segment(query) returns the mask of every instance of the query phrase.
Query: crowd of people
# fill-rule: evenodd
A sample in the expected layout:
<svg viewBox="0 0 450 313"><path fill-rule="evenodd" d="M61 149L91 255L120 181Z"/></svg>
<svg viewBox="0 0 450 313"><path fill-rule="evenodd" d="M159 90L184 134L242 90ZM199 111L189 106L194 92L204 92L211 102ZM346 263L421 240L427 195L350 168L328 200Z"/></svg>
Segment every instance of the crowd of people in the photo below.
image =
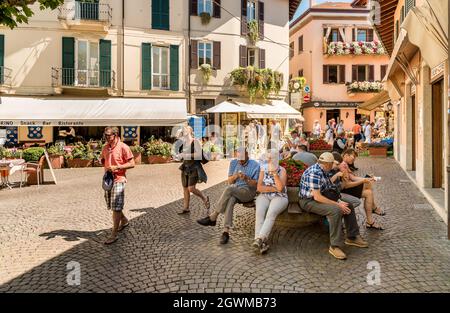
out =
<svg viewBox="0 0 450 313"><path fill-rule="evenodd" d="M207 214L196 222L204 226L216 226L219 215L224 215L223 231L220 240L220 244L227 244L230 239L230 233L233 227L233 213L236 203L244 204L254 201L256 207L255 220L254 248L262 254L269 250L269 237L277 216L287 208L289 203L287 191L287 171L279 165L280 151L276 149L268 149L262 158L257 160L251 158L249 152L251 148L242 146L237 149L237 158L232 160L229 165L227 185L216 203L212 205L208 196L196 188L197 184L208 180L203 164L207 163L199 140L194 137L192 128L188 126L183 129L182 140L177 155L182 162L180 168L184 199L183 208L177 213L184 214L190 213L190 198L192 194L200 198ZM376 180L373 176L358 177L351 168L357 156L353 149L349 148L342 152L325 152L318 158L308 151L297 132L293 131L289 144L292 149L289 156L304 163L308 166L301 179L299 187L299 205L304 211L327 217L329 225L330 241L329 253L339 260L347 258L342 249L343 244L364 248L368 247L368 243L360 236L358 224L356 220L355 209L362 204L366 213L366 228L380 230L384 229L374 218L374 214L384 216L384 212L375 202L373 186ZM125 171L134 167L133 156L128 146L120 141L117 128L107 127L104 134L107 141L102 153L102 160L106 173L113 173L114 179L110 187L105 189L105 198L108 209L113 211L113 230L104 244L112 244L117 240L119 232L130 224L123 213L126 178ZM345 223L345 241L342 223Z"/></svg>

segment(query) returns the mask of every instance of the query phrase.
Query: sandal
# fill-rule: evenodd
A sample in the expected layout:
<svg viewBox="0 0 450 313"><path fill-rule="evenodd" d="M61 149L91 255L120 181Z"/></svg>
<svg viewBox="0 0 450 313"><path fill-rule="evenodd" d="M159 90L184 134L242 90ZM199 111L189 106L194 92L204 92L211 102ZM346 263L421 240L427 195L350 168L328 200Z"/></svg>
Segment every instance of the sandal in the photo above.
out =
<svg viewBox="0 0 450 313"><path fill-rule="evenodd" d="M125 228L129 226L129 221L126 221L128 222L119 226L118 231L119 232L123 231Z"/></svg>
<svg viewBox="0 0 450 313"><path fill-rule="evenodd" d="M208 195L206 198L205 207L208 212L209 212L210 208L210 200Z"/></svg>
<svg viewBox="0 0 450 313"><path fill-rule="evenodd" d="M110 237L103 243L106 245L108 245L112 244L118 240L118 236L114 236L116 237Z"/></svg>
<svg viewBox="0 0 450 313"><path fill-rule="evenodd" d="M383 230L385 229L374 220L372 223L368 223L366 220L366 227L367 229L372 228L378 230Z"/></svg>
<svg viewBox="0 0 450 313"><path fill-rule="evenodd" d="M177 214L181 215L184 214L190 213L190 209L183 209L178 211L177 210Z"/></svg>
<svg viewBox="0 0 450 313"><path fill-rule="evenodd" d="M372 214L373 213L380 216L385 216L386 214L383 210L378 207L376 207L372 210ZM376 212L379 208L381 210L382 211L378 213Z"/></svg>

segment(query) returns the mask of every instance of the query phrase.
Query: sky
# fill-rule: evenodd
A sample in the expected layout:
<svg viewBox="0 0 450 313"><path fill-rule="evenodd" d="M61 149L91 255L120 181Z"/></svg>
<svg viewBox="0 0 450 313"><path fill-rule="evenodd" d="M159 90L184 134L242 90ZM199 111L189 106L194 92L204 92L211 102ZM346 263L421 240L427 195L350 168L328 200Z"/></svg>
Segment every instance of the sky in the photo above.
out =
<svg viewBox="0 0 450 313"><path fill-rule="evenodd" d="M294 20L307 10L309 6L309 0L302 0L302 1L298 9L293 18L293 20ZM314 0L314 4L318 4L326 2L352 2L352 0Z"/></svg>

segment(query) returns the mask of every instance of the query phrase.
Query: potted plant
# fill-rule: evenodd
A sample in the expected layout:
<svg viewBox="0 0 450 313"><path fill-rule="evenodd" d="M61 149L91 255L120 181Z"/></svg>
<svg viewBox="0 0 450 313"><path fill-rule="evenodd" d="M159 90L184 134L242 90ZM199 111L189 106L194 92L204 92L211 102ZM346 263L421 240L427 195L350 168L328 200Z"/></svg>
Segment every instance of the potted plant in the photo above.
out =
<svg viewBox="0 0 450 313"><path fill-rule="evenodd" d="M130 146L130 148L133 154L135 163L136 165L140 165L142 162L142 155L145 151L145 150L142 146L138 145L133 145L135 146Z"/></svg>
<svg viewBox="0 0 450 313"><path fill-rule="evenodd" d="M23 150L15 148L11 148L9 149L2 147L0 147L0 159L4 159L2 158L9 159L21 159L23 155Z"/></svg>
<svg viewBox="0 0 450 313"><path fill-rule="evenodd" d="M204 83L207 84L209 82L212 72L212 68L210 64L202 64L201 66L200 64L199 70L202 72L203 78Z"/></svg>
<svg viewBox="0 0 450 313"><path fill-rule="evenodd" d="M209 24L210 20L211 20L211 16L209 12L202 12L198 15L200 16L202 25L206 25Z"/></svg>
<svg viewBox="0 0 450 313"><path fill-rule="evenodd" d="M247 35L250 40L251 44L255 44L259 38L259 30L258 21L256 20L252 20L247 24L248 26L248 31Z"/></svg>
<svg viewBox="0 0 450 313"><path fill-rule="evenodd" d="M63 167L64 161L64 150L62 146L58 145L51 145L47 150L47 151L49 155L50 163L53 169L59 169Z"/></svg>
<svg viewBox="0 0 450 313"><path fill-rule="evenodd" d="M326 152L330 152L332 150L332 146L328 144L325 140L321 139L314 139L310 141L309 149L311 153L315 154L318 158L322 153Z"/></svg>
<svg viewBox="0 0 450 313"><path fill-rule="evenodd" d="M369 155L372 157L387 157L388 144L386 143L371 143L369 144L368 145Z"/></svg>
<svg viewBox="0 0 450 313"><path fill-rule="evenodd" d="M287 185L288 198L289 202L288 211L299 211L301 210L298 203L299 199L298 197L300 181L303 174L307 167L303 162L294 160L295 159L285 159L280 161L280 165L285 169L288 177L286 187Z"/></svg>
<svg viewBox="0 0 450 313"><path fill-rule="evenodd" d="M68 167L72 168L76 168L87 167L91 166L95 157L94 151L91 149L89 145L84 145L83 143L79 142L75 144L70 153L66 154L65 157L66 158Z"/></svg>
<svg viewBox="0 0 450 313"><path fill-rule="evenodd" d="M157 140L152 136L149 141L145 145L145 153L147 157L149 164L161 164L169 162L171 158L171 154L172 144L165 142L160 139Z"/></svg>

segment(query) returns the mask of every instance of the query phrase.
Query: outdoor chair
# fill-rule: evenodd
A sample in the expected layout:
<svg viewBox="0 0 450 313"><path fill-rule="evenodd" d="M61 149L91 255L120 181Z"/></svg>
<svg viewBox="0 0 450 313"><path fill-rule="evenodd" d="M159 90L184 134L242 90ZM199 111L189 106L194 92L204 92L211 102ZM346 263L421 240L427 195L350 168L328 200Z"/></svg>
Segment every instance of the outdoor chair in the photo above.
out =
<svg viewBox="0 0 450 313"><path fill-rule="evenodd" d="M37 179L37 185L39 188L41 181L43 178L42 171L44 166L45 156L44 154L40 159L38 163L34 162L28 162L24 164L24 168L23 171L26 175L28 180L29 175L35 174Z"/></svg>

